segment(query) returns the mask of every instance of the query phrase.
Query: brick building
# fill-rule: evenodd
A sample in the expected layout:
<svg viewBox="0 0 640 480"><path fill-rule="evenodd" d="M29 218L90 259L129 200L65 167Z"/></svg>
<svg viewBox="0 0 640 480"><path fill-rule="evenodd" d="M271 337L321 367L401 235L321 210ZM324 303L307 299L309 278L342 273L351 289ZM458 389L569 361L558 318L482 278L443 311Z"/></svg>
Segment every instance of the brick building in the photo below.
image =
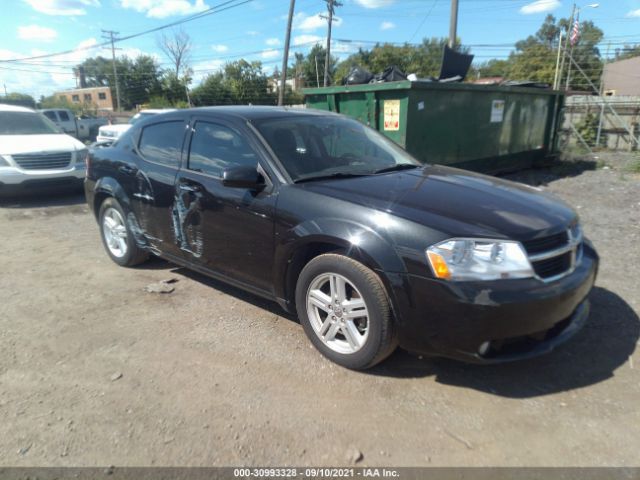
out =
<svg viewBox="0 0 640 480"><path fill-rule="evenodd" d="M86 88L79 88L67 90L55 93L55 96L61 99L65 99L71 103L85 103L95 105L99 111L113 111L114 109L112 95L109 87L88 87Z"/></svg>

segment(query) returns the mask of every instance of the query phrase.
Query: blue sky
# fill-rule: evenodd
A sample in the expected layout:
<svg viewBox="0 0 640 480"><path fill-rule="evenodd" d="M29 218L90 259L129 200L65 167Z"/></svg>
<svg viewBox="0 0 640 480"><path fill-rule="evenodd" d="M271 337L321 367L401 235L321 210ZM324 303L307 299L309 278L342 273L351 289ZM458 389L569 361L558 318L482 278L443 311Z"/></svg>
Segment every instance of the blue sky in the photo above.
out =
<svg viewBox="0 0 640 480"><path fill-rule="evenodd" d="M88 47L101 42L101 29L117 30L123 36L160 26L222 3L223 0L0 0L5 10L0 18L0 60L28 57ZM190 63L195 72L196 82L208 73L219 69L225 62L241 58L262 60L268 72L281 63L282 47L289 0L253 0L248 3L182 25L194 42ZM344 5L338 9L334 33L333 53L343 58L360 46L367 47L376 42L418 42L424 37L448 36L450 0L342 0ZM508 56L511 44L535 32L548 12L558 16L569 16L574 2L565 0L460 0L458 35L466 45L470 45L477 61ZM0 64L0 81L8 91L22 91L38 97L76 84L70 67L89 56L110 55L110 51L103 48L88 48L50 58ZM600 0L598 8L587 8L590 0L576 2L583 6L580 18L592 20L604 30L603 54L610 44L610 55L624 43L640 43L640 0ZM327 22L317 16L325 11L324 0L297 0L293 34L293 51L306 52L315 41L324 42ZM154 33L122 42L118 53L134 57L141 53L154 55L163 67L169 64L156 45L158 34Z"/></svg>

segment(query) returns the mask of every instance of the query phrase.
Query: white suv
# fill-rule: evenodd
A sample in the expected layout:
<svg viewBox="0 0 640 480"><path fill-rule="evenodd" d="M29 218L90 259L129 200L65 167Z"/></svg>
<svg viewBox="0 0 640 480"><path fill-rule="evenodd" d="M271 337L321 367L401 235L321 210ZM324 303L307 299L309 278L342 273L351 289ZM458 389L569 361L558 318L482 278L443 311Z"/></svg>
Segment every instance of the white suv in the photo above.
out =
<svg viewBox="0 0 640 480"><path fill-rule="evenodd" d="M0 196L49 187L81 186L85 174L85 159L87 152L85 145L68 135L62 133L58 127L41 114L27 108L0 104Z"/></svg>

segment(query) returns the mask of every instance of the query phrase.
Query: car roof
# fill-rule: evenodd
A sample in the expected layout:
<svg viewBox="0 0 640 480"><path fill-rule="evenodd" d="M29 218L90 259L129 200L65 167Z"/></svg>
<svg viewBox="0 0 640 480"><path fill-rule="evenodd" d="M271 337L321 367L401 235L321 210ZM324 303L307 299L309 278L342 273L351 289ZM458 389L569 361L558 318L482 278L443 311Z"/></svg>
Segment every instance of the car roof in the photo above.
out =
<svg viewBox="0 0 640 480"><path fill-rule="evenodd" d="M202 107L180 110L178 111L188 114L213 114L220 117L234 117L249 121L271 118L298 116L336 116L336 114L328 111L303 108L282 107L268 106L215 106L213 107Z"/></svg>
<svg viewBox="0 0 640 480"><path fill-rule="evenodd" d="M35 111L31 109L25 107L13 105L4 104L0 104L0 111L15 112L26 112L35 113Z"/></svg>

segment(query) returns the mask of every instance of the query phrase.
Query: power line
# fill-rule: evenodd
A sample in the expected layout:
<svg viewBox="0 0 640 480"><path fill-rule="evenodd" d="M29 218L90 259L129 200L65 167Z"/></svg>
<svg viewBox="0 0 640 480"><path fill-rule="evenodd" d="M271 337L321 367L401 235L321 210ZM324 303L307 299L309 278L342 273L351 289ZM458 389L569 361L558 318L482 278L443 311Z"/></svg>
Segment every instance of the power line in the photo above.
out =
<svg viewBox="0 0 640 480"><path fill-rule="evenodd" d="M239 0L227 0L227 1L198 13L177 21L166 24L147 30L126 36L120 37L116 42L120 42L134 38L192 21L215 13L219 13L254 1L256 0L245 0L235 3ZM6 59L0 60L1 63L20 62L20 61L47 58L74 53L81 51L107 46L112 43L110 40L101 43L64 51L28 57L24 57L15 59Z"/></svg>

